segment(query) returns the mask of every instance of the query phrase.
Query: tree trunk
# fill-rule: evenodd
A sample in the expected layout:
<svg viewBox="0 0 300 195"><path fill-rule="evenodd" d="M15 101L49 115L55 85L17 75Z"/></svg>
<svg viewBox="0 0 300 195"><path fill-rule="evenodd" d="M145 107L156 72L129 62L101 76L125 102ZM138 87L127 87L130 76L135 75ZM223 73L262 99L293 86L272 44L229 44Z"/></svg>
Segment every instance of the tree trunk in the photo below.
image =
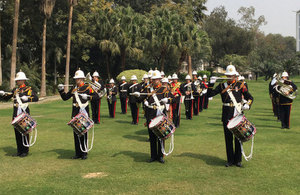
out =
<svg viewBox="0 0 300 195"><path fill-rule="evenodd" d="M42 71L41 78L42 76L41 81L41 91L40 95L41 97L45 97L46 95L46 37L47 23L47 19L45 16L44 20L43 29L43 34L42 57Z"/></svg>
<svg viewBox="0 0 300 195"><path fill-rule="evenodd" d="M0 86L2 86L2 54L1 45L2 47L1 33L2 28L1 23L1 13L0 15Z"/></svg>
<svg viewBox="0 0 300 195"><path fill-rule="evenodd" d="M15 86L15 82L14 80L16 72L16 53L17 47L18 29L18 22L19 12L20 0L15 0L14 21L13 28L12 49L11 64L11 68L10 85L10 89L13 89Z"/></svg>
<svg viewBox="0 0 300 195"><path fill-rule="evenodd" d="M110 54L107 54L106 57L106 67L107 71L108 79L111 79L110 70Z"/></svg>
<svg viewBox="0 0 300 195"><path fill-rule="evenodd" d="M166 54L162 53L161 58L161 71L164 71L165 55Z"/></svg>
<svg viewBox="0 0 300 195"><path fill-rule="evenodd" d="M178 67L176 73L177 71L177 75L180 71L182 66L183 61L186 59L186 52L184 51L181 52L181 57L179 58L179 62Z"/></svg>
<svg viewBox="0 0 300 195"><path fill-rule="evenodd" d="M73 11L73 2L70 3L69 16L68 28L67 43L66 60L65 78L65 92L67 92L68 91L69 79L70 60L71 38L72 19Z"/></svg>
<svg viewBox="0 0 300 195"><path fill-rule="evenodd" d="M192 78L192 60L190 55L188 55L188 73Z"/></svg>
<svg viewBox="0 0 300 195"><path fill-rule="evenodd" d="M124 71L126 67L125 63L125 59L126 55L125 49L121 49L121 71Z"/></svg>
<svg viewBox="0 0 300 195"><path fill-rule="evenodd" d="M57 69L56 64L57 66L57 60L55 56L54 63L54 84L56 87L57 83Z"/></svg>

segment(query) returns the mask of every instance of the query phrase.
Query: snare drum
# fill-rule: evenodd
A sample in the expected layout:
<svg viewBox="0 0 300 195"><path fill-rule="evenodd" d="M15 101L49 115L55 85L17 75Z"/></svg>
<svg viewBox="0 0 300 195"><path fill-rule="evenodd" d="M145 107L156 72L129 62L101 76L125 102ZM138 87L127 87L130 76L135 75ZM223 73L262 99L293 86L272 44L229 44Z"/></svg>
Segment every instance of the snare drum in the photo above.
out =
<svg viewBox="0 0 300 195"><path fill-rule="evenodd" d="M72 127L75 133L80 136L84 135L84 133L88 132L89 129L93 127L94 123L87 115L80 113L71 119L71 121L67 124Z"/></svg>
<svg viewBox="0 0 300 195"><path fill-rule="evenodd" d="M171 135L175 132L176 128L172 121L169 120L166 116L162 115L160 116L158 116L151 120L150 125L149 123L149 128L159 139L164 140L168 139Z"/></svg>
<svg viewBox="0 0 300 195"><path fill-rule="evenodd" d="M249 140L255 135L256 131L256 127L243 115L239 115L239 116L233 118L228 122L227 127L235 136L238 139L242 142L245 142Z"/></svg>
<svg viewBox="0 0 300 195"><path fill-rule="evenodd" d="M16 117L14 119L11 124L22 134L25 135L29 134L36 126L37 124L35 120L28 114L24 112L22 113Z"/></svg>

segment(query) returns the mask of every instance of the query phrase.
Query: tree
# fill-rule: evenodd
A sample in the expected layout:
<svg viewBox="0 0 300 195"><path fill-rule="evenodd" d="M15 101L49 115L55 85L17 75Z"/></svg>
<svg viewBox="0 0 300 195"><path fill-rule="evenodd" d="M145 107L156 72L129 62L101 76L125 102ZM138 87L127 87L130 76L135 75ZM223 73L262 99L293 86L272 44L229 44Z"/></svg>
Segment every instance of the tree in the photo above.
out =
<svg viewBox="0 0 300 195"><path fill-rule="evenodd" d="M13 31L12 49L11 62L11 67L10 84L10 89L13 89L15 86L15 82L14 80L16 72L16 55L18 34L18 30L19 12L20 0L15 0L14 18Z"/></svg>
<svg viewBox="0 0 300 195"><path fill-rule="evenodd" d="M76 4L77 6L77 0L68 0L69 4L69 13L68 28L67 41L66 56L66 60L65 77L65 92L69 91L68 90L69 82L69 78L70 72L69 74L70 66L70 59L71 41L71 34L72 24L73 12L73 8Z"/></svg>
<svg viewBox="0 0 300 195"><path fill-rule="evenodd" d="M2 38L1 34L2 28L1 18L4 4L7 2L2 0L0 2L0 86L2 86L2 47L1 49L2 45Z"/></svg>
<svg viewBox="0 0 300 195"><path fill-rule="evenodd" d="M47 96L46 95L46 43L47 21L51 16L55 3L56 0L43 0L41 6L41 10L43 13L45 17L44 16L43 31L43 36L42 55L42 64L41 85L41 97Z"/></svg>

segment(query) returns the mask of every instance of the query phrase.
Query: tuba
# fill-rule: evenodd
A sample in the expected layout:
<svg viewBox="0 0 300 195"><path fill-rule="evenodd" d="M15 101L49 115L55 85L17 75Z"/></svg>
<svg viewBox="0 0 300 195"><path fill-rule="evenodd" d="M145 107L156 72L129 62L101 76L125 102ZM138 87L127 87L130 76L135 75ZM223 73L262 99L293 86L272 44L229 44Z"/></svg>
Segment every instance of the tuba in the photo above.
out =
<svg viewBox="0 0 300 195"><path fill-rule="evenodd" d="M89 72L86 76L85 81L85 83L87 83L92 86L92 87L96 92L97 93L98 93L100 98L102 98L106 93L106 89L105 87L102 91L101 88L101 84L97 82L93 82L90 74Z"/></svg>
<svg viewBox="0 0 300 195"><path fill-rule="evenodd" d="M295 91L293 91L293 87L291 85L285 84L282 78L281 79L281 74L280 74L276 76L277 83L278 84L274 87L277 92L285 97L286 97L292 100L296 98L297 94L297 90Z"/></svg>

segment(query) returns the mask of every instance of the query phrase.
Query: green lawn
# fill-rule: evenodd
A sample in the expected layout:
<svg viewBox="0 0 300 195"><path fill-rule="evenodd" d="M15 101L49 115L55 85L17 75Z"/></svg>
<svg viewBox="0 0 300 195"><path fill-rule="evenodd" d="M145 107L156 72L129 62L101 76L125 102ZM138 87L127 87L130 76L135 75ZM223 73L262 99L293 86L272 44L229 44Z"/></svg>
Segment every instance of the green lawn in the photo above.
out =
<svg viewBox="0 0 300 195"><path fill-rule="evenodd" d="M247 118L257 126L257 132L255 139L253 159L249 162L243 161L243 168L233 167L226 168L224 165L226 161L225 144L221 119L221 103L220 96L216 96L209 104L209 109L201 113L191 121L185 120L182 112L181 126L175 131L175 148L172 154L166 158L166 163L147 163L150 155L147 129L143 125L146 119L141 119L140 124L136 126L131 125L131 114L121 115L119 101L117 105L116 119L108 118L107 102L102 100L101 113L101 124L95 127L95 138L94 147L85 161L69 159L74 155L73 133L71 128L66 125L70 118L71 112L71 101L65 102L59 101L43 104L30 105L32 115L38 122L38 139L35 145L30 148L30 154L27 158L12 157L16 150L15 138L11 122L12 109L0 110L1 131L0 154L0 194L78 194L82 193L97 194L300 194L300 170L300 99L295 99L292 110L290 130L282 130L280 123L275 120L272 113L270 100L268 94L268 82L260 81L249 82L250 90L255 99L252 109L246 113ZM103 172L104 177L90 178L83 178L87 173ZM248 153L250 148L250 143L247 142L244 147ZM300 87L300 78L296 84Z"/></svg>

